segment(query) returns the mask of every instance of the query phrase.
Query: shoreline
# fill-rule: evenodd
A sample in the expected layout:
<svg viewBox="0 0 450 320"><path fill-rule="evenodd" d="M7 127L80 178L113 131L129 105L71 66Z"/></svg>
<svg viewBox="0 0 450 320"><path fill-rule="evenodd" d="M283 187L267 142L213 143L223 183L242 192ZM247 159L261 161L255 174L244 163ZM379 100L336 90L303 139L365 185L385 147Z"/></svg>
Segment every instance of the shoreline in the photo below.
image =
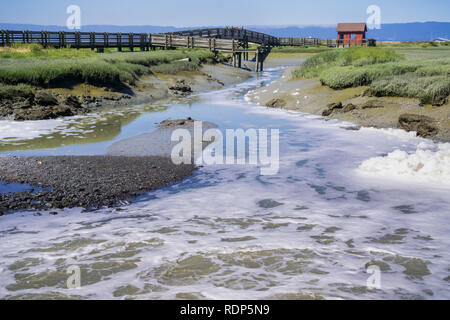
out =
<svg viewBox="0 0 450 320"><path fill-rule="evenodd" d="M0 166L6 169L0 170L0 216L5 213L20 210L46 210L80 207L86 210L97 209L101 207L113 207L125 204L148 192L171 185L193 175L198 168L194 163L188 164L173 164L171 156L172 149L176 142L167 144L173 131L181 128L193 132L194 119L165 120L159 124L157 130L113 143L109 148L107 155L73 156L29 156L25 157L9 156L0 157ZM204 122L203 131L218 127L214 123ZM203 150L212 142L203 142ZM195 153L191 158L195 159Z"/></svg>
<svg viewBox="0 0 450 320"><path fill-rule="evenodd" d="M166 187L191 175L198 169L193 165L174 165L169 157L151 156L47 156L45 157L0 157L0 165L5 169L0 172L0 181L11 184L16 188L15 192L0 193L0 216L5 213L20 210L47 210L80 207L87 209L97 209L104 206L110 207L118 205L145 193L159 188Z"/></svg>
<svg viewBox="0 0 450 320"><path fill-rule="evenodd" d="M408 131L416 131L419 136L439 142L450 142L450 101L441 106L421 105L419 99L396 97L373 97L366 94L367 86L349 88L340 90L334 90L322 85L318 79L291 80L291 74L295 68L289 67L280 78L262 88L258 88L249 93L247 97L250 101L265 107L280 108L308 113L353 123L363 127L386 128L396 128Z"/></svg>
<svg viewBox="0 0 450 320"><path fill-rule="evenodd" d="M100 87L84 83L62 83L59 87L47 88L34 87L30 97L18 97L0 100L0 120L26 121L31 120L43 120L82 115L109 109L131 105L146 104L173 98L185 97L192 94L221 88L233 84L238 83L250 77L247 70L233 68L222 63L202 65L199 71L181 71L174 74L165 74L157 73L140 77L134 85L123 85L119 88L105 87Z"/></svg>
<svg viewBox="0 0 450 320"><path fill-rule="evenodd" d="M109 152L105 155L79 156L0 156L0 163L4 169L0 171L0 215L12 213L18 210L48 211L52 214L57 214L51 210L80 207L86 210L97 209L102 206L111 207L120 206L148 192L171 185L193 175L198 168L192 164L174 165L170 157L170 148L159 149L162 144L152 144L148 142L140 145L140 153L131 147L127 152ZM123 106L170 102L177 99L189 97L190 95L220 89L246 80L252 76L250 72L221 64L203 65L200 71L183 71L176 74L158 74L143 76L136 84L133 97L125 96L119 99L104 98L121 94L88 85L79 85L71 89L65 88L49 89L45 91L65 97L73 97L73 93L91 89L99 97L103 95L104 103L98 98L97 105L82 114L94 111L100 114ZM157 130L134 138L143 140L143 136L151 142L169 136L171 131L181 127L191 130L193 119L167 120L160 124ZM216 125L208 123L207 129ZM44 107L55 108L50 105Z"/></svg>

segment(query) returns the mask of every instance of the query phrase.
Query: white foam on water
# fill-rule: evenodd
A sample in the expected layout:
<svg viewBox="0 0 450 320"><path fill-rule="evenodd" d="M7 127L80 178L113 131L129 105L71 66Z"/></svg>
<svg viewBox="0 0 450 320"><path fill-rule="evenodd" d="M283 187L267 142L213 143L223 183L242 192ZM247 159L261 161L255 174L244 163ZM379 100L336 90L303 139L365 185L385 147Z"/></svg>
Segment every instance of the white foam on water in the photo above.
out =
<svg viewBox="0 0 450 320"><path fill-rule="evenodd" d="M86 132L86 130L78 126L78 122L81 121L86 124L90 122L95 123L96 121L96 114L92 113L92 114L81 116L77 116L54 119L40 120L15 121L9 120L0 120L0 142L11 143L9 142L34 139L57 132L68 136L77 134L81 132Z"/></svg>
<svg viewBox="0 0 450 320"><path fill-rule="evenodd" d="M410 153L400 150L396 150L385 156L371 158L363 162L359 168L359 172L387 179L395 178L415 182L427 182L450 186L450 144L446 143L437 145L437 150L433 150L427 149L428 145L419 145L417 151Z"/></svg>
<svg viewBox="0 0 450 320"><path fill-rule="evenodd" d="M4 140L6 138L15 138L12 140L19 140L30 139L54 132L65 123L60 119L51 119L53 120L35 121L25 121L21 122L9 120L0 120L0 140Z"/></svg>

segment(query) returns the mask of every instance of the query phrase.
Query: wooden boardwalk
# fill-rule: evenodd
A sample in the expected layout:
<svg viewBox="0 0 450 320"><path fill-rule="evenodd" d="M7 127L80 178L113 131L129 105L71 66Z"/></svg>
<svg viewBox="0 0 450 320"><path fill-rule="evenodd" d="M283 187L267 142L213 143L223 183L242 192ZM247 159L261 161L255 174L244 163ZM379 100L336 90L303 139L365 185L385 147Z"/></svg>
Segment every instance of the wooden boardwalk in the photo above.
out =
<svg viewBox="0 0 450 320"><path fill-rule="evenodd" d="M138 48L144 52L158 48L170 49L175 48L194 48L207 49L214 52L231 52L233 56L233 65L240 68L243 60L248 60L250 52L255 54L256 65L255 70L262 71L264 61L273 46L322 46L335 47L339 46L339 40L329 39L294 38L277 37L241 28L232 28L216 28L189 30L164 34L136 33L108 33L86 32L76 32L20 31L0 30L0 46L9 46L15 43L24 44L38 43L45 47L54 47L58 48L69 47L78 49L83 48L88 48L101 51L105 48L117 48L120 52L124 47L132 51ZM250 44L260 45L255 49L250 49Z"/></svg>
<svg viewBox="0 0 450 320"><path fill-rule="evenodd" d="M278 37L276 37L262 33L240 28L210 28L206 29L199 29L182 31L169 33L170 34L184 36L190 36L211 38L224 39L232 39L252 43L269 46L277 46L281 45Z"/></svg>

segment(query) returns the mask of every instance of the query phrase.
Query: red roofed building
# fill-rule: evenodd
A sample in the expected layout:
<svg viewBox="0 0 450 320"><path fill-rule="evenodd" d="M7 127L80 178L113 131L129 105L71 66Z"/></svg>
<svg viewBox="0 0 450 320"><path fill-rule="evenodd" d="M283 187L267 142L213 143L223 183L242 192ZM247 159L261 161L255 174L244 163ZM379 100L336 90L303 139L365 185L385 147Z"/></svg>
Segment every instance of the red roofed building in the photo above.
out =
<svg viewBox="0 0 450 320"><path fill-rule="evenodd" d="M338 37L338 44L341 46L362 45L365 43L367 28L366 23L339 23L337 27Z"/></svg>

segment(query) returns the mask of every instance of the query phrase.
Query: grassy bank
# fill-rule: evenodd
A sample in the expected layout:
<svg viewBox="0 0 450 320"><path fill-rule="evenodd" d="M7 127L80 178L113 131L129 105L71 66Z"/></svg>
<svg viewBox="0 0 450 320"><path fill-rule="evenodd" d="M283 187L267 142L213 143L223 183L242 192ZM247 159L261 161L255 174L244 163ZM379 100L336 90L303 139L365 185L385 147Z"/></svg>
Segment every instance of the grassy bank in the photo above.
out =
<svg viewBox="0 0 450 320"><path fill-rule="evenodd" d="M0 97L14 96L24 91L27 86L52 87L59 86L65 82L78 83L85 83L100 86L116 87L125 84L134 84L137 79L144 74L159 73L176 73L180 71L190 71L200 69L200 63L215 62L216 58L212 52L205 50L165 50L149 52L95 53L89 50L84 51L71 49L54 49L44 50L40 53L35 53L33 47L14 48L13 58L0 55ZM188 58L189 61L179 61Z"/></svg>
<svg viewBox="0 0 450 320"><path fill-rule="evenodd" d="M333 49L328 47L322 46L284 46L282 47L276 47L271 50L271 52L278 53L319 53L331 50Z"/></svg>
<svg viewBox="0 0 450 320"><path fill-rule="evenodd" d="M37 59L57 59L78 57L82 58L94 56L97 54L95 52L89 49L82 49L76 50L69 48L52 48L44 49L41 45L36 43L30 44L19 44L15 43L8 47L0 47L0 59L28 59L32 58Z"/></svg>
<svg viewBox="0 0 450 320"><path fill-rule="evenodd" d="M318 54L307 60L304 66L293 72L293 77L297 79L318 77L322 84L334 89L341 89L360 86L370 86L369 93L375 96L394 96L418 98L424 103L438 104L443 102L450 93L450 64L449 49L440 50L440 54L436 54L432 50L430 55L422 54L421 58L410 58L415 55L406 57L392 48L376 48L355 47L346 49L338 49Z"/></svg>

